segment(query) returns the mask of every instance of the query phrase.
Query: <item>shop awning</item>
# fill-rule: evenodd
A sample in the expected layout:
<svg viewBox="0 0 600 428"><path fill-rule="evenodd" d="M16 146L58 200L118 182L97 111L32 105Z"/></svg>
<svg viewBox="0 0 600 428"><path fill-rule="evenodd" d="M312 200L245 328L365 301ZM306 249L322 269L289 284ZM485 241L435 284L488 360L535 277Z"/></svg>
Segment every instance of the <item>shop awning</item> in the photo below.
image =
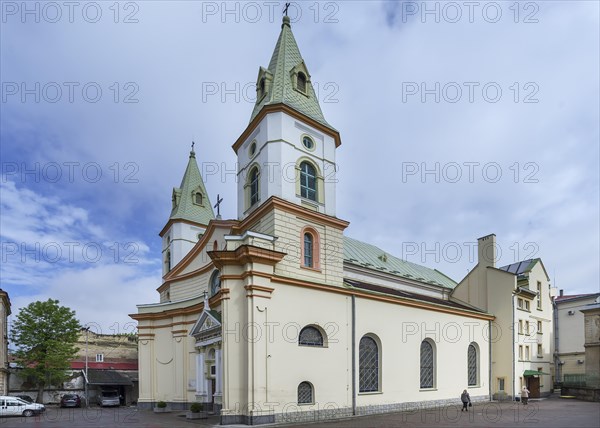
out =
<svg viewBox="0 0 600 428"><path fill-rule="evenodd" d="M549 375L549 373L541 372L543 371L529 370L525 370L523 374L524 377L531 376Z"/></svg>

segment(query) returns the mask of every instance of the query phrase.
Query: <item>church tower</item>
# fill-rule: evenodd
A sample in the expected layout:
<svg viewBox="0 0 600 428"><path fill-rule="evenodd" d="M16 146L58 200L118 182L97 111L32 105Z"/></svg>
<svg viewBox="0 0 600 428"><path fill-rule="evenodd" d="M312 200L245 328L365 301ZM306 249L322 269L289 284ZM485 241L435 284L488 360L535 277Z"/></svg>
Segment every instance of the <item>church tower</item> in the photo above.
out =
<svg viewBox="0 0 600 428"><path fill-rule="evenodd" d="M242 220L273 196L329 216L335 216L335 189L336 173L335 152L341 143L338 131L325 120L313 87L310 74L301 54L291 29L289 16L284 16L279 37L268 68L260 67L256 83L257 99L247 128L233 146L238 158L238 218Z"/></svg>
<svg viewBox="0 0 600 428"><path fill-rule="evenodd" d="M188 162L181 184L178 188L173 188L172 197L172 210L168 222L159 234L162 238L163 277L184 258L204 233L208 224L215 216L197 164L193 143Z"/></svg>

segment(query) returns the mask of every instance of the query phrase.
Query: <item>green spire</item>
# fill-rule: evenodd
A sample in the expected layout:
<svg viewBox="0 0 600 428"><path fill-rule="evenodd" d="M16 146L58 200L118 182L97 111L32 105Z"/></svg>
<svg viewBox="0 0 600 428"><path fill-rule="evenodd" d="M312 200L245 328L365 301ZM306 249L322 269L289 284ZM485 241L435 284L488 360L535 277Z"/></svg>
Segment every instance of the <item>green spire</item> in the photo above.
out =
<svg viewBox="0 0 600 428"><path fill-rule="evenodd" d="M194 143L192 143L192 149L190 152L188 164L180 186L181 187L173 189L173 206L170 219L182 219L192 221L200 224L207 225L215 216L207 193L195 158Z"/></svg>
<svg viewBox="0 0 600 428"><path fill-rule="evenodd" d="M257 100L251 117L250 122L255 118L264 106L282 103L335 131L333 127L325 120L311 82L309 74L291 29L289 16L284 16L280 35L274 50L268 69L260 68L257 84ZM302 75L306 78L305 88L302 87ZM301 80L298 80L299 75Z"/></svg>

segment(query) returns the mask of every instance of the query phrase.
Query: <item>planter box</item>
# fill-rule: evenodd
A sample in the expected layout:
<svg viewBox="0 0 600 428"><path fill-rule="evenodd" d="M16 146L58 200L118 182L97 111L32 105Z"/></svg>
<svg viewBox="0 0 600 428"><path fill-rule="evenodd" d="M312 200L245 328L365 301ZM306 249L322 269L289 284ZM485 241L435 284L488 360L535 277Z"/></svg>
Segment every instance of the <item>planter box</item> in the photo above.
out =
<svg viewBox="0 0 600 428"><path fill-rule="evenodd" d="M208 417L208 415L206 411L199 412L193 413L195 412L188 411L186 414L186 418L189 419L207 419Z"/></svg>

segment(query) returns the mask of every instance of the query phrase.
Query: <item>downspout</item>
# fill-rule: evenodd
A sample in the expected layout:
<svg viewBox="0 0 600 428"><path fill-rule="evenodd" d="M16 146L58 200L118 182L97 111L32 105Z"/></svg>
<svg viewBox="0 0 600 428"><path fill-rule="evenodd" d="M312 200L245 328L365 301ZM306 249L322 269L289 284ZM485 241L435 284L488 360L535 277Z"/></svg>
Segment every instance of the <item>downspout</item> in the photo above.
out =
<svg viewBox="0 0 600 428"><path fill-rule="evenodd" d="M356 313L355 300L355 295L351 295L351 335L352 365L352 413L355 417L356 413L356 347L355 338L356 322L355 317Z"/></svg>
<svg viewBox="0 0 600 428"><path fill-rule="evenodd" d="M493 383L492 376L492 343L491 336L492 320L488 321L490 336L488 339L488 343L489 351L488 349L489 357L488 371L489 373L488 377L489 391L489 401L492 401L492 381Z"/></svg>
<svg viewBox="0 0 600 428"><path fill-rule="evenodd" d="M554 336L554 345L555 347L553 355L554 355L555 371L555 384L562 381L562 367L559 356L559 334L558 313L558 309L554 298L552 302L553 312Z"/></svg>
<svg viewBox="0 0 600 428"><path fill-rule="evenodd" d="M512 377L511 381L512 385L512 401L515 401L516 398L515 393L515 381L516 383L515 374L515 363L516 365L515 356L515 298L517 294L513 293L512 304L512 342Z"/></svg>

